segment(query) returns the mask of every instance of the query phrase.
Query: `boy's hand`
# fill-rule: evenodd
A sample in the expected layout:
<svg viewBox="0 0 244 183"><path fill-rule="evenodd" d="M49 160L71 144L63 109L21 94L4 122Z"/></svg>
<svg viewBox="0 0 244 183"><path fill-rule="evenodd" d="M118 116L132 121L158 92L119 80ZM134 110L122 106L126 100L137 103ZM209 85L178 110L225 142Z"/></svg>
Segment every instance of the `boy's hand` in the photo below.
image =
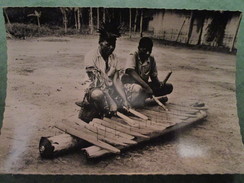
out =
<svg viewBox="0 0 244 183"><path fill-rule="evenodd" d="M127 100L125 101L124 101L123 105L125 109L126 107L127 111L130 107L131 109L131 106Z"/></svg>
<svg viewBox="0 0 244 183"><path fill-rule="evenodd" d="M116 113L117 109L118 109L116 104L112 104L111 106L110 104L109 110L110 112L115 113Z"/></svg>

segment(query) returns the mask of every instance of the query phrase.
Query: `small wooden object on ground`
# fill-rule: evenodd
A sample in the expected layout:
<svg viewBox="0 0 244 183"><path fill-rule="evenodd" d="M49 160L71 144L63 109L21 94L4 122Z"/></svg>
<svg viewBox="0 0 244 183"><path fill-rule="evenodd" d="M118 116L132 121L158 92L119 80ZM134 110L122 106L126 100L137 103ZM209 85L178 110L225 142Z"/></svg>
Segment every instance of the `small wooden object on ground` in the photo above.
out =
<svg viewBox="0 0 244 183"><path fill-rule="evenodd" d="M161 103L153 94L152 97L158 105L162 107L165 111L169 111L168 110L163 103Z"/></svg>

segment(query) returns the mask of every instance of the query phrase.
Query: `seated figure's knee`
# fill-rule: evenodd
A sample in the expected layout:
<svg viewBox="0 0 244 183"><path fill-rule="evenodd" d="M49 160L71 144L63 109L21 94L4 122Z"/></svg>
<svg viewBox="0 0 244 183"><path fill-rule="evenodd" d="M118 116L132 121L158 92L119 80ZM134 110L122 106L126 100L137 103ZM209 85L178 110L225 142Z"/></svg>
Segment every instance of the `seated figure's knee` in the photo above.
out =
<svg viewBox="0 0 244 183"><path fill-rule="evenodd" d="M143 90L143 89L140 85L136 84L134 84L133 89L133 93L137 93L139 95Z"/></svg>
<svg viewBox="0 0 244 183"><path fill-rule="evenodd" d="M143 89L140 85L136 84L135 84L133 88L132 96L131 97L131 101L130 101L133 106L142 106L144 103L145 98L146 100L146 94L145 94Z"/></svg>
<svg viewBox="0 0 244 183"><path fill-rule="evenodd" d="M168 89L168 94L172 93L173 89L173 85L169 83L168 85L167 83L168 87L167 85Z"/></svg>
<svg viewBox="0 0 244 183"><path fill-rule="evenodd" d="M96 101L101 101L102 100L104 96L103 92L99 89L96 89L92 91L90 95L91 99L91 100Z"/></svg>

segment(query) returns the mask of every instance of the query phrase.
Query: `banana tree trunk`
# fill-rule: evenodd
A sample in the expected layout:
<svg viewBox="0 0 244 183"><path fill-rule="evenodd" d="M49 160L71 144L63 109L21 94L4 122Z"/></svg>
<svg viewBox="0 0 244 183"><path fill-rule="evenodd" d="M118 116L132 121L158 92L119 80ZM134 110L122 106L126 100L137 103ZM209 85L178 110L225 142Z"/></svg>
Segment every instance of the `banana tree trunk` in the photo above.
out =
<svg viewBox="0 0 244 183"><path fill-rule="evenodd" d="M79 32L81 28L81 13L80 8L78 8L77 13L77 24L79 25L77 25Z"/></svg>
<svg viewBox="0 0 244 183"><path fill-rule="evenodd" d="M134 32L136 32L137 24L138 10L136 9L134 23Z"/></svg>
<svg viewBox="0 0 244 183"><path fill-rule="evenodd" d="M41 17L37 16L37 22L39 29L41 27L40 24L40 18Z"/></svg>
<svg viewBox="0 0 244 183"><path fill-rule="evenodd" d="M67 15L65 8L60 8L60 10L63 16L64 30L66 34L67 32L67 26L68 22Z"/></svg>
<svg viewBox="0 0 244 183"><path fill-rule="evenodd" d="M131 35L132 23L132 16L131 7L129 10L129 36L131 39Z"/></svg>
<svg viewBox="0 0 244 183"><path fill-rule="evenodd" d="M140 23L140 35L142 38L143 26L143 10L141 10Z"/></svg>
<svg viewBox="0 0 244 183"><path fill-rule="evenodd" d="M74 7L74 17L75 25L75 29L78 30L78 26L77 17L77 11Z"/></svg>
<svg viewBox="0 0 244 183"><path fill-rule="evenodd" d="M106 20L106 9L104 7L103 12L103 22L107 21Z"/></svg>
<svg viewBox="0 0 244 183"><path fill-rule="evenodd" d="M99 15L99 8L97 8L97 29L99 29L100 16Z"/></svg>

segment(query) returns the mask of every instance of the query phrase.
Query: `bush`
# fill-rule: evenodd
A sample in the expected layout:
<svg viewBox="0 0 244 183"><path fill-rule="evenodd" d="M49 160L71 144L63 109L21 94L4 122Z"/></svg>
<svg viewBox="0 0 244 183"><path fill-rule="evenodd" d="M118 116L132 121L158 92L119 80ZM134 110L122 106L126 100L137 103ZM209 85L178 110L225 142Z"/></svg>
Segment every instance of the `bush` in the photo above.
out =
<svg viewBox="0 0 244 183"><path fill-rule="evenodd" d="M64 32L64 27L54 26L41 25L41 27L36 26L38 25L32 24L14 23L12 24L6 24L6 26L7 32L8 32L13 36L17 38L24 39L28 37L34 37L51 36L55 36L74 35L89 34L89 27L87 26L83 26L81 30L79 31L73 28L69 28L67 29L67 33ZM95 30L94 33L96 33Z"/></svg>
<svg viewBox="0 0 244 183"><path fill-rule="evenodd" d="M41 26L40 29L37 25L31 24L25 24L15 23L13 24L7 24L6 27L7 31L13 36L17 38L35 37L37 36L37 37L41 36L52 35L54 31L49 28L45 26Z"/></svg>

